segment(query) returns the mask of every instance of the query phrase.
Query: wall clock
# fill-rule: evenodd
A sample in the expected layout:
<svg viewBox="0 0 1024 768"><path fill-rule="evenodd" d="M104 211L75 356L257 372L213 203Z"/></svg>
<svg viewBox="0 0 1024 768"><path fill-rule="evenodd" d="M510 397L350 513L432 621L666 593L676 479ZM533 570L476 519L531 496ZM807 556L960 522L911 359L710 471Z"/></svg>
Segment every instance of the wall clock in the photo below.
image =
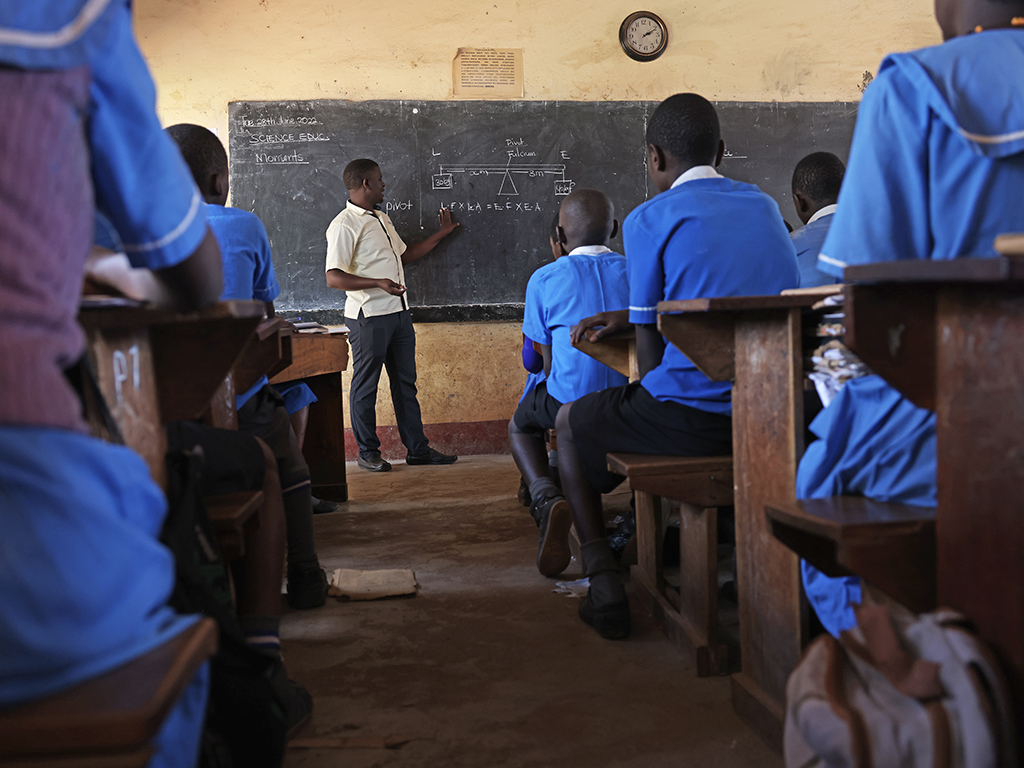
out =
<svg viewBox="0 0 1024 768"><path fill-rule="evenodd" d="M626 55L637 61L650 61L659 57L666 50L668 39L667 27L661 18L649 11L638 11L627 16L620 26L619 33L619 41Z"/></svg>

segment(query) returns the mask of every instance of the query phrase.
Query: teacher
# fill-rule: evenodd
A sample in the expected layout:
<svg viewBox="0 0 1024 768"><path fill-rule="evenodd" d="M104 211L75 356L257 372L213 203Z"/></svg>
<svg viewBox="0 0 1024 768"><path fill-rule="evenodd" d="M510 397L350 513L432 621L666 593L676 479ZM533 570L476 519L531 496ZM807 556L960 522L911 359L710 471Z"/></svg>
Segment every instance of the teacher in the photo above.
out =
<svg viewBox="0 0 1024 768"><path fill-rule="evenodd" d="M354 434L359 450L357 465L371 472L388 472L392 465L382 458L376 430L376 400L382 365L387 369L400 438L407 451L407 465L448 465L458 459L430 448L423 429L416 384L415 335L408 306L403 266L422 258L459 225L452 221L449 209L439 210L439 230L423 241L407 246L398 234L389 216L379 209L385 187L380 166L371 159L357 159L347 165L342 176L350 199L327 229L326 283L332 288L347 291L345 310L353 361L350 397L350 411Z"/></svg>

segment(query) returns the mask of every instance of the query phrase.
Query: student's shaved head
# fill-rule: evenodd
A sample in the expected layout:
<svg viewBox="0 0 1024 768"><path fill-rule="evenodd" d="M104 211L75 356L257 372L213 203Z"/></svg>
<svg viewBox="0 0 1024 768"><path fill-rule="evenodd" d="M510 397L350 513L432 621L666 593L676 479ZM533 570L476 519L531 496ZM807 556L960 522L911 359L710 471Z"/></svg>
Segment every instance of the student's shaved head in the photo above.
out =
<svg viewBox="0 0 1024 768"><path fill-rule="evenodd" d="M175 124L166 129L166 133L176 142L201 192L205 195L211 194L211 180L219 174L228 172L228 161L226 152L219 138L209 130L201 126L192 124Z"/></svg>
<svg viewBox="0 0 1024 768"><path fill-rule="evenodd" d="M656 146L669 153L679 162L687 166L713 165L717 155L721 138L719 120L714 106L702 96L692 93L684 93L671 96L660 104L653 114L648 125L646 140L648 144Z"/></svg>
<svg viewBox="0 0 1024 768"><path fill-rule="evenodd" d="M604 193L591 189L578 189L563 200L559 213L559 225L565 234L566 240L573 248L588 245L605 245L613 235L615 220L613 203Z"/></svg>
<svg viewBox="0 0 1024 768"><path fill-rule="evenodd" d="M792 191L802 193L811 201L818 204L832 204L836 202L845 172L845 164L835 155L828 152L817 152L805 156L796 166L792 180Z"/></svg>

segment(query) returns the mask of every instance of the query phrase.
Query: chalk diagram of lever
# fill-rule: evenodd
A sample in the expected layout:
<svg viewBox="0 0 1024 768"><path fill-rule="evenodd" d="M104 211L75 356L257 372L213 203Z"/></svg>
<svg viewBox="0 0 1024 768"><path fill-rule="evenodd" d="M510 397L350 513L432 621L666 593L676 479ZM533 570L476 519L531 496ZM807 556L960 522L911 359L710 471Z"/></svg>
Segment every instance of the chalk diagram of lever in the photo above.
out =
<svg viewBox="0 0 1024 768"><path fill-rule="evenodd" d="M453 190L455 174L468 174L472 176L482 176L497 175L501 177L500 187L497 194L503 196L517 196L521 194L513 177L515 175L531 178L553 176L554 193L556 197L568 196L576 183L566 177L566 164L522 163L513 163L511 156L506 164L439 164L438 173L432 174L432 190Z"/></svg>

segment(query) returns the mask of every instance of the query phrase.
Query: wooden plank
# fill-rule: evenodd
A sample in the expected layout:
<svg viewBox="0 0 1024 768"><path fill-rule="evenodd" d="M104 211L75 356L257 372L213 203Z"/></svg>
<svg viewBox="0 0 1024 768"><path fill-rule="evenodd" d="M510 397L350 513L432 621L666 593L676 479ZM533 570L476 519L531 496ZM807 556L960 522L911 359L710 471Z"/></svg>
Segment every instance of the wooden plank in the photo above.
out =
<svg viewBox="0 0 1024 768"><path fill-rule="evenodd" d="M983 638L992 644L1006 666L1018 713L1018 736L1024 738L1024 545L1022 464L1024 427L1024 291L1021 286L965 285L944 287L937 303L937 338L939 342L937 369L938 487L937 556L939 603L962 611L975 622Z"/></svg>
<svg viewBox="0 0 1024 768"><path fill-rule="evenodd" d="M258 525L258 518L253 517L263 504L264 495L262 491L241 491L209 496L204 498L207 513L220 548L223 560L230 562L243 556L245 552L245 528L251 524Z"/></svg>
<svg viewBox="0 0 1024 768"><path fill-rule="evenodd" d="M658 302L657 309L659 314L706 312L748 312L752 310L778 310L796 307L809 307L816 303L823 295L828 295L831 291L827 292L778 294L751 296L738 296L703 298L684 300Z"/></svg>
<svg viewBox="0 0 1024 768"><path fill-rule="evenodd" d="M866 363L902 394L919 407L935 409L936 336L935 323L935 295L938 285L916 285L911 287L898 283L846 286L845 344Z"/></svg>
<svg viewBox="0 0 1024 768"><path fill-rule="evenodd" d="M205 618L154 650L118 668L52 696L3 710L0 714L0 759L31 758L40 760L64 755L117 754L142 750L156 732L173 705L184 691L202 662L215 651L217 640L216 624L212 619Z"/></svg>
<svg viewBox="0 0 1024 768"><path fill-rule="evenodd" d="M341 372L347 368L349 355L347 334L307 334L297 333L292 335L292 362L289 366L270 378L271 384L286 382L334 372Z"/></svg>
<svg viewBox="0 0 1024 768"><path fill-rule="evenodd" d="M936 566L935 509L882 502L855 496L824 498L768 503L766 510L773 534L784 544L829 576L858 575L912 611L921 612L936 608Z"/></svg>
<svg viewBox="0 0 1024 768"><path fill-rule="evenodd" d="M732 456L708 457L686 457L640 454L618 453L608 453L607 458L609 470L633 479L651 475L661 475L684 472L691 473L731 473L733 465Z"/></svg>
<svg viewBox="0 0 1024 768"><path fill-rule="evenodd" d="M741 657L741 673L733 677L734 701L742 717L770 743L781 745L786 680L800 657L806 636L806 616L801 597L797 557L773 537L763 511L766 501L794 499L796 466L803 451L803 400L800 308L795 307L770 313L754 312L740 316L736 323L736 381L732 392L737 563Z"/></svg>
<svg viewBox="0 0 1024 768"><path fill-rule="evenodd" d="M574 347L628 378L631 378L632 368L631 361L635 356L635 331L630 331L606 337L594 342L586 338Z"/></svg>
<svg viewBox="0 0 1024 768"><path fill-rule="evenodd" d="M701 372L714 381L731 381L735 376L735 315L727 313L715 314L705 314L702 310L679 314L658 314L658 328L665 338L687 356ZM693 302L663 302L659 305L689 304ZM698 300L705 303L712 300Z"/></svg>
<svg viewBox="0 0 1024 768"><path fill-rule="evenodd" d="M693 624L691 641L697 650L698 676L707 676L725 671L727 656L719 651L718 592L717 576L718 572L717 555L718 534L717 519L718 512L716 507L704 508L681 502L679 506L680 522L680 561L679 614Z"/></svg>
<svg viewBox="0 0 1024 768"><path fill-rule="evenodd" d="M88 355L104 399L126 445L130 447L146 461L153 479L163 488L166 484L166 465L167 437L161 417L158 381L155 375L149 328L144 326L107 325L87 328Z"/></svg>
<svg viewBox="0 0 1024 768"><path fill-rule="evenodd" d="M844 273L846 282L908 282L917 283L940 282L953 283L976 282L986 283L1007 281L1012 282L1024 280L1024 261L1010 257L1003 256L994 258L961 258L946 260L900 260L847 267Z"/></svg>
<svg viewBox="0 0 1024 768"><path fill-rule="evenodd" d="M251 336L243 351L232 368L236 391L245 392L250 388L263 376L269 376L287 368L292 363L292 327L279 318L276 317L262 323Z"/></svg>

